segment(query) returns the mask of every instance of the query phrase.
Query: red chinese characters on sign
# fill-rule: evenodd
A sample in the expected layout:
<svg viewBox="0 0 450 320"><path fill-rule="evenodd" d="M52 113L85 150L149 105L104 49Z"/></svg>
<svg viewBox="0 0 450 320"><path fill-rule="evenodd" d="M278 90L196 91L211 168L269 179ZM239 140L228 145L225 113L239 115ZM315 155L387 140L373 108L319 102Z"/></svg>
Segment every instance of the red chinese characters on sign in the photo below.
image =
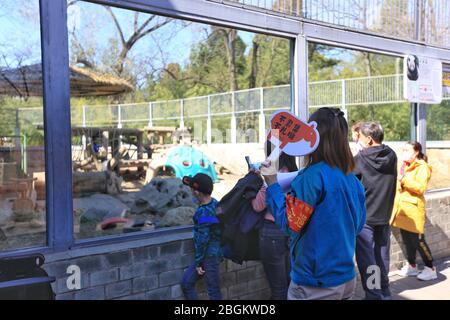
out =
<svg viewBox="0 0 450 320"><path fill-rule="evenodd" d="M314 211L314 208L308 204L296 198L289 194L286 197L286 210L288 222L290 229L296 232L301 231L309 220L311 216Z"/></svg>
<svg viewBox="0 0 450 320"><path fill-rule="evenodd" d="M319 136L315 121L309 124L304 122L288 111L278 111L272 115L270 120L271 128L268 135L267 140L271 141L274 136L279 142L279 148L288 154L296 156L304 155L310 153L316 149L319 141Z"/></svg>

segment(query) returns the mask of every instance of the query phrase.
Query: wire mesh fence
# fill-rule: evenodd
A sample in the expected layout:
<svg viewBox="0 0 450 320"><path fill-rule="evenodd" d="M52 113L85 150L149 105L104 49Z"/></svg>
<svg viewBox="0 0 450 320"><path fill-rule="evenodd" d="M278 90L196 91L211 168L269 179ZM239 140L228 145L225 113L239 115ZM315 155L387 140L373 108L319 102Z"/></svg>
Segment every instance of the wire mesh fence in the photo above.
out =
<svg viewBox="0 0 450 320"><path fill-rule="evenodd" d="M243 139L240 134L251 134L255 132L261 135L268 126L268 119L271 113L275 110L283 109L292 110L292 89L290 85L282 85L273 87L259 88L174 100L114 105L96 105L76 106L71 108L72 126L96 126L129 127L140 128L148 126L167 126L180 127L183 123L185 127L195 128L200 132L198 142L221 141L216 134L207 131L216 130L228 135L223 136L223 142L231 142L234 138L237 142ZM321 107L339 107L345 110L353 105L357 108L370 105L379 106L391 105L408 102L403 98L403 76L399 74L324 81L310 82L308 94L309 107L313 109ZM16 115L21 126L30 126L42 125L43 108L19 108ZM450 92L444 92L443 99L450 100ZM239 133L236 138L229 132L233 129ZM11 119L16 116L11 113ZM207 128L210 121L210 129ZM11 120L12 125L16 122Z"/></svg>
<svg viewBox="0 0 450 320"><path fill-rule="evenodd" d="M335 25L351 28L356 30L373 32L397 38L422 41L427 43L444 47L450 47L450 1L446 0L208 0L216 2L245 6L250 9L262 9L276 13L284 14Z"/></svg>

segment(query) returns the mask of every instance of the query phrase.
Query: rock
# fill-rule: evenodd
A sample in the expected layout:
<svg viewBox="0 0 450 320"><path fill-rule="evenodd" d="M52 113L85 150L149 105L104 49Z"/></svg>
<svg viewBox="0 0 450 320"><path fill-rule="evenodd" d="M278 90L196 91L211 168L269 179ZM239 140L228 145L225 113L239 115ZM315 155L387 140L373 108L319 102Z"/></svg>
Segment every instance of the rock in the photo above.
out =
<svg viewBox="0 0 450 320"><path fill-rule="evenodd" d="M126 205L131 208L134 204L136 199L136 192L124 192L115 196L118 200L119 200Z"/></svg>
<svg viewBox="0 0 450 320"><path fill-rule="evenodd" d="M8 238L7 237L3 230L0 228L0 241L4 241Z"/></svg>
<svg viewBox="0 0 450 320"><path fill-rule="evenodd" d="M96 194L92 196L84 198L74 199L74 211L83 210L83 214L80 217L80 234L87 235L95 231L98 223L108 218L117 217L124 217L128 215L130 210L128 206L112 196L103 194Z"/></svg>
<svg viewBox="0 0 450 320"><path fill-rule="evenodd" d="M155 214L159 216L164 216L165 213L171 209L181 207L189 207L196 208L190 188L182 183L181 179L175 178L165 178L157 177L152 179L150 183L144 186L142 190L136 194L134 205L132 206L131 211L134 214L143 214L148 213Z"/></svg>
<svg viewBox="0 0 450 320"><path fill-rule="evenodd" d="M171 209L166 212L164 216L159 219L156 223L156 227L165 227L174 226L189 225L194 223L192 219L196 209L191 207L179 207L177 208Z"/></svg>
<svg viewBox="0 0 450 320"><path fill-rule="evenodd" d="M23 199L15 199L13 203L12 208L14 215L14 220L20 222L29 221L34 218L35 212L35 203L30 199L25 198Z"/></svg>
<svg viewBox="0 0 450 320"><path fill-rule="evenodd" d="M122 186L123 178L119 176L114 172L106 171L107 177L106 185L106 189L108 194L120 194L122 191Z"/></svg>
<svg viewBox="0 0 450 320"><path fill-rule="evenodd" d="M109 212L108 217L117 217L121 215L124 210L129 211L129 207L122 202L116 198L110 195L102 194L95 194L88 197L78 198L74 199L74 211L82 210L85 212L90 209L96 209L100 212L101 211L105 211Z"/></svg>
<svg viewBox="0 0 450 320"><path fill-rule="evenodd" d="M73 172L73 193L76 195L82 195L96 193L118 194L118 193L122 192L121 182L122 184L123 179L114 172L110 171L101 171L99 172Z"/></svg>
<svg viewBox="0 0 450 320"><path fill-rule="evenodd" d="M36 219L32 219L29 223L29 226L32 228L40 228L45 226L45 222L44 221L40 221Z"/></svg>

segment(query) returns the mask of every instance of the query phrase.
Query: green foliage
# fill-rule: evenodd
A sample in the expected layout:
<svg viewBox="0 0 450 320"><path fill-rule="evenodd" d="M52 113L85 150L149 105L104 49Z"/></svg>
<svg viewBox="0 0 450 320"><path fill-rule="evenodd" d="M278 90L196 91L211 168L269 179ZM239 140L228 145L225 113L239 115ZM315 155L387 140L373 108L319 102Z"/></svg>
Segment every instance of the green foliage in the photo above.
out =
<svg viewBox="0 0 450 320"><path fill-rule="evenodd" d="M450 101L446 100L439 105L427 105L427 140L450 140Z"/></svg>

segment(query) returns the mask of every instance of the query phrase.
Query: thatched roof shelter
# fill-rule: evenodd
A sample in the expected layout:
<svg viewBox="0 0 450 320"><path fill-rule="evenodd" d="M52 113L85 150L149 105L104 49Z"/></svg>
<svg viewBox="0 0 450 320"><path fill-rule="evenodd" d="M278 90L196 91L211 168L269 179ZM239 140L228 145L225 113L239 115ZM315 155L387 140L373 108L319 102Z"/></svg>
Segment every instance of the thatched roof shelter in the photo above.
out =
<svg viewBox="0 0 450 320"><path fill-rule="evenodd" d="M70 82L71 96L105 96L122 94L133 91L133 87L128 81L109 74L102 74L89 68L83 68L75 66L69 66L70 70ZM5 95L25 97L34 96L42 96L43 89L42 76L42 66L40 63L13 69L0 69L0 95Z"/></svg>

